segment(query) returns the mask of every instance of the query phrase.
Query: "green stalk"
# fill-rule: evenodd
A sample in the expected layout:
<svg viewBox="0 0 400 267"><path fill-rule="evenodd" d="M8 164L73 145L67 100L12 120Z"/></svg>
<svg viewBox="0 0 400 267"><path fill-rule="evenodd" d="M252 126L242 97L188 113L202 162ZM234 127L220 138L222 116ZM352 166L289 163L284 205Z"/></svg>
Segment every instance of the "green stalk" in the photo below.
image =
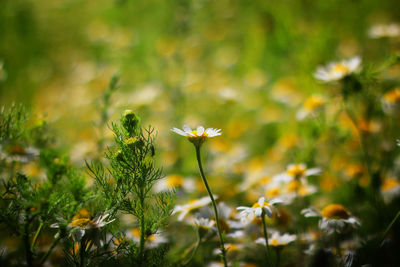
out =
<svg viewBox="0 0 400 267"><path fill-rule="evenodd" d="M52 243L50 247L47 251L46 253L41 259L39 266L42 266L45 262L49 256L50 254L57 244L61 239L61 237L57 237Z"/></svg>
<svg viewBox="0 0 400 267"><path fill-rule="evenodd" d="M197 241L191 246L190 246L184 254L183 259L191 252L191 253L190 257L183 262L183 266L185 266L192 260L196 253L200 245L201 241L201 239L199 235L198 236Z"/></svg>
<svg viewBox="0 0 400 267"><path fill-rule="evenodd" d="M38 237L43 226L43 222L41 222L36 232L32 242L31 245L31 251L33 251L35 245Z"/></svg>
<svg viewBox="0 0 400 267"><path fill-rule="evenodd" d="M144 198L141 192L140 201L141 206L140 225L140 237L139 252L140 262L140 266L142 266L144 259L144 254L145 236L145 231L144 210Z"/></svg>
<svg viewBox="0 0 400 267"><path fill-rule="evenodd" d="M264 236L266 244L266 255L267 261L269 266L273 266L272 265L270 257L270 251L268 239L267 226L266 228L265 213L263 209L262 214L263 215L261 215L263 227Z"/></svg>
<svg viewBox="0 0 400 267"><path fill-rule="evenodd" d="M383 236L381 244L382 247L383 245L385 240L389 232L389 231L400 215L400 209L394 218L386 229Z"/></svg>
<svg viewBox="0 0 400 267"><path fill-rule="evenodd" d="M213 207L215 214L216 222L219 236L222 254L224 265L226 267L227 267L226 252L224 245L224 242L222 232L220 226L218 213L216 204L213 196L204 173L201 160L200 149L200 145L195 145L196 151L196 155L199 168L201 176L206 188L212 202Z"/></svg>

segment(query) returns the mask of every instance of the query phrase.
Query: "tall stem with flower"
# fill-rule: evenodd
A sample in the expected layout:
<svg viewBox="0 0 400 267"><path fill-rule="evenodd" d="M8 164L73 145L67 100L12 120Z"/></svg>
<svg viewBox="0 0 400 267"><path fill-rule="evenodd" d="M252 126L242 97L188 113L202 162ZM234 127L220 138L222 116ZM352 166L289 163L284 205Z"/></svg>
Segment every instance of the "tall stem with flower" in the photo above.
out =
<svg viewBox="0 0 400 267"><path fill-rule="evenodd" d="M221 135L220 129L209 128L205 130L204 127L200 126L195 130L193 130L187 126L183 126L183 131L173 127L172 131L180 135L187 137L190 142L194 144L196 152L196 156L201 176L204 184L211 199L215 215L217 228L219 237L223 261L225 267L227 267L226 252L224 244L224 240L220 225L217 206L216 205L214 197L209 186L203 170L201 159L201 146L209 137L213 137Z"/></svg>

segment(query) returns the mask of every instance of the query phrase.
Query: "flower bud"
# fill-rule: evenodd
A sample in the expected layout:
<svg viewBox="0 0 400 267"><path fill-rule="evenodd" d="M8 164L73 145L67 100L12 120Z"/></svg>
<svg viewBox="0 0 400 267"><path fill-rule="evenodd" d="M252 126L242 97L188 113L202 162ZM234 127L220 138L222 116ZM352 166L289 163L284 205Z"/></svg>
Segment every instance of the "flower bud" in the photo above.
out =
<svg viewBox="0 0 400 267"><path fill-rule="evenodd" d="M122 125L127 132L130 137L133 137L138 135L140 122L140 118L136 116L132 110L126 110L121 120Z"/></svg>

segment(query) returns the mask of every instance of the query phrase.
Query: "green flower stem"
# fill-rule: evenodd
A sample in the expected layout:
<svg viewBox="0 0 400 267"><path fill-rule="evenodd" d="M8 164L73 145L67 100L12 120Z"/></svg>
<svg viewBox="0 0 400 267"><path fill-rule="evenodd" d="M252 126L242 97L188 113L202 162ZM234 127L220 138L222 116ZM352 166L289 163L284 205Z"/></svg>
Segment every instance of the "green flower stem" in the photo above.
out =
<svg viewBox="0 0 400 267"><path fill-rule="evenodd" d="M40 233L43 226L43 222L41 222L36 232L32 242L31 245L31 251L33 251L35 245L38 237Z"/></svg>
<svg viewBox="0 0 400 267"><path fill-rule="evenodd" d="M144 209L144 197L143 190L141 190L140 199L141 210L139 211L141 212L140 217L140 238L139 251L140 265L141 267L144 261L144 254L145 236L145 228Z"/></svg>
<svg viewBox="0 0 400 267"><path fill-rule="evenodd" d="M200 172L202 178L209 195L212 202L213 207L215 214L216 222L221 245L222 256L224 262L224 266L227 267L226 252L224 245L224 242L222 232L220 226L218 213L216 204L213 196L204 173L201 160L200 149L200 145L195 145L196 151L197 160Z"/></svg>
<svg viewBox="0 0 400 267"><path fill-rule="evenodd" d="M263 227L264 236L266 244L266 255L267 261L269 266L272 266L270 256L270 251L268 239L267 226L266 228L265 213L263 209L262 214L262 215L261 215Z"/></svg>
<svg viewBox="0 0 400 267"><path fill-rule="evenodd" d="M185 251L184 256L182 257L183 259L187 257L190 252L192 252L191 253L190 257L183 262L182 265L185 266L192 260L196 253L200 245L201 241L201 239L199 235L198 236L197 241Z"/></svg>
<svg viewBox="0 0 400 267"><path fill-rule="evenodd" d="M276 267L279 267L280 266L281 256L281 252L283 247L278 246L276 249L277 260Z"/></svg>
<svg viewBox="0 0 400 267"><path fill-rule="evenodd" d="M386 229L383 235L382 241L381 243L381 247L382 247L387 236L389 232L389 231L392 227L400 215L400 209L394 218Z"/></svg>
<svg viewBox="0 0 400 267"><path fill-rule="evenodd" d="M61 238L59 235L52 243L50 247L47 251L46 253L41 259L39 266L42 266L45 262L51 253L54 248L55 248L57 244L61 239Z"/></svg>

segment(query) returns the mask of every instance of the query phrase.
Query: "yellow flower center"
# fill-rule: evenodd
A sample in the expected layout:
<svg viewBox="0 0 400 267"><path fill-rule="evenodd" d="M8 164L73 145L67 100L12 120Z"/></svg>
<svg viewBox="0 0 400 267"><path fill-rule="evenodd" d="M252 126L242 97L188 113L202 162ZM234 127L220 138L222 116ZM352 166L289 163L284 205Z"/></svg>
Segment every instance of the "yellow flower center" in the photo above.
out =
<svg viewBox="0 0 400 267"><path fill-rule="evenodd" d="M237 245L233 244L231 244L228 249L230 251L239 251L239 249Z"/></svg>
<svg viewBox="0 0 400 267"><path fill-rule="evenodd" d="M383 97L384 101L388 102L393 104L400 103L400 88L398 88L393 90L392 90L386 93Z"/></svg>
<svg viewBox="0 0 400 267"><path fill-rule="evenodd" d="M289 188L287 188L289 192L295 192L299 191L299 190L301 187L301 183L297 180L293 180L289 182L287 186Z"/></svg>
<svg viewBox="0 0 400 267"><path fill-rule="evenodd" d="M265 202L262 204L262 206L260 206L260 205L257 201L252 207L253 209L257 208L261 208L264 207L269 206L269 203Z"/></svg>
<svg viewBox="0 0 400 267"><path fill-rule="evenodd" d="M81 208L83 209L80 209L78 213L72 218L72 221L83 218L90 218L90 214L88 210L85 208Z"/></svg>
<svg viewBox="0 0 400 267"><path fill-rule="evenodd" d="M156 237L155 235L151 235L149 236L148 237L148 241L152 242L155 241Z"/></svg>
<svg viewBox="0 0 400 267"><path fill-rule="evenodd" d="M175 187L182 186L183 184L183 177L179 175L170 175L167 179L167 183L169 187Z"/></svg>
<svg viewBox="0 0 400 267"><path fill-rule="evenodd" d="M306 167L300 164L296 164L292 166L286 171L287 174L296 178L300 178L301 177L305 174L306 170Z"/></svg>
<svg viewBox="0 0 400 267"><path fill-rule="evenodd" d="M140 230L137 228L135 228L130 231L132 235L133 236L137 238L141 237L140 236Z"/></svg>
<svg viewBox="0 0 400 267"><path fill-rule="evenodd" d="M346 208L339 204L331 204L322 209L321 213L323 217L328 219L332 219L336 218L345 219L349 218L349 213Z"/></svg>
<svg viewBox="0 0 400 267"><path fill-rule="evenodd" d="M278 196L282 193L281 192L280 188L276 187L277 188L272 188L268 190L267 190L266 194L268 198L273 198Z"/></svg>
<svg viewBox="0 0 400 267"><path fill-rule="evenodd" d="M346 74L350 73L350 69L346 66L343 64L339 63L335 65L332 70L334 72Z"/></svg>
<svg viewBox="0 0 400 267"><path fill-rule="evenodd" d="M204 138L208 137L208 135L205 130L202 135L198 135L197 132L197 130L192 130L194 131L190 132L196 136L188 136L188 138Z"/></svg>
<svg viewBox="0 0 400 267"><path fill-rule="evenodd" d="M388 191L398 186L399 186L399 182L396 180L391 178L389 179L385 179L381 187L382 189L382 191Z"/></svg>
<svg viewBox="0 0 400 267"><path fill-rule="evenodd" d="M76 219L72 221L69 225L74 227L75 226L81 227L82 228L86 228L87 226L91 226L96 227L97 225L97 224L89 219L85 218L79 218L81 219Z"/></svg>
<svg viewBox="0 0 400 267"><path fill-rule="evenodd" d="M270 240L269 245L273 246L277 246L278 244L278 240L275 238L274 238Z"/></svg>
<svg viewBox="0 0 400 267"><path fill-rule="evenodd" d="M323 98L319 96L310 96L312 97L307 98L304 104L304 109L309 110L307 111L312 111L324 105L325 102Z"/></svg>

